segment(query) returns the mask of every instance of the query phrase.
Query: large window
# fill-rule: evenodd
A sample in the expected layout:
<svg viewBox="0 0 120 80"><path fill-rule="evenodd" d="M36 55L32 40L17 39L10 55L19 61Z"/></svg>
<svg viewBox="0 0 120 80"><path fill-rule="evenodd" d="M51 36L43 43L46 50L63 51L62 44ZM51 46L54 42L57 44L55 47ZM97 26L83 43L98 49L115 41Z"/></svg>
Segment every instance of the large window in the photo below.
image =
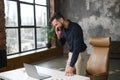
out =
<svg viewBox="0 0 120 80"><path fill-rule="evenodd" d="M43 28L47 25L48 21L48 6L49 0L4 0L5 4L5 15L6 25L6 29L7 49L7 54L10 55L24 52L28 51L35 50L46 47L47 39L47 37L46 28Z"/></svg>

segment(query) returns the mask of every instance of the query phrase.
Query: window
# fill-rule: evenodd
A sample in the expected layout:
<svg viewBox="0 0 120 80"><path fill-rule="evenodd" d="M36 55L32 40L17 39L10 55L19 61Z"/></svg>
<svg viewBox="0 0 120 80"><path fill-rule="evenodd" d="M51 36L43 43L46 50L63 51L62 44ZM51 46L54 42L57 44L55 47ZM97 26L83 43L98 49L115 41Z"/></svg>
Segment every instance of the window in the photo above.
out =
<svg viewBox="0 0 120 80"><path fill-rule="evenodd" d="M47 39L47 33L45 28L43 28L47 25L48 21L48 12L49 14L48 6L49 0L4 0L5 4L5 15L6 29L7 49L7 55L11 55L28 51L35 50L46 47Z"/></svg>

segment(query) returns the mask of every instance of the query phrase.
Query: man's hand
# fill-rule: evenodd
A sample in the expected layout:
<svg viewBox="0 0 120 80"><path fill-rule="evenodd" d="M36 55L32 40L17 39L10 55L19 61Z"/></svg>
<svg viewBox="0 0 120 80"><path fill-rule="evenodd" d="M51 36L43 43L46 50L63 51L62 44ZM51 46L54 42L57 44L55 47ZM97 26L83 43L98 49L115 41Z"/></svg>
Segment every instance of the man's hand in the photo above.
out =
<svg viewBox="0 0 120 80"><path fill-rule="evenodd" d="M66 68L65 75L68 76L73 76L74 74L74 68L70 66L67 66Z"/></svg>
<svg viewBox="0 0 120 80"><path fill-rule="evenodd" d="M62 32L60 28L62 27L56 27L55 30L57 37L59 40L61 38Z"/></svg>

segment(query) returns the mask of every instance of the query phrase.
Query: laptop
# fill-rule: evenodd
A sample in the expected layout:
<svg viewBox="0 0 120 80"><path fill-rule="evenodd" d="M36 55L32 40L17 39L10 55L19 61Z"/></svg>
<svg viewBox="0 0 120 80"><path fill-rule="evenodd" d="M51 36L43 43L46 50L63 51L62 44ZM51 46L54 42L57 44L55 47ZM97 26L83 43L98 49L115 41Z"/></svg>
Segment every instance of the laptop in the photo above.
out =
<svg viewBox="0 0 120 80"><path fill-rule="evenodd" d="M0 80L11 80L2 76L0 76Z"/></svg>
<svg viewBox="0 0 120 80"><path fill-rule="evenodd" d="M24 63L23 65L24 65L25 70L27 74L27 75L31 77L39 80L43 80L47 78L50 78L51 76L46 74L40 73L38 73L36 67L33 65Z"/></svg>

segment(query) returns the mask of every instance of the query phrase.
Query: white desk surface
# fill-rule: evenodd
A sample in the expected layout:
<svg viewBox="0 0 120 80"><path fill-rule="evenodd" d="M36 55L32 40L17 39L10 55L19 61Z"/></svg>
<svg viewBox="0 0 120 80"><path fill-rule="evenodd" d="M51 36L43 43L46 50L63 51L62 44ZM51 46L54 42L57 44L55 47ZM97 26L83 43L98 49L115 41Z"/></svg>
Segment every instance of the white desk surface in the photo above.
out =
<svg viewBox="0 0 120 80"><path fill-rule="evenodd" d="M42 73L47 74L51 76L53 76L47 79L44 80L91 80L87 77L77 75L75 75L71 77L69 77L65 76L65 72L51 69L46 68L42 67L35 66L37 67L37 69L38 73ZM0 73L0 77L9 78L4 80L36 80L38 79L34 79L28 76L26 73L24 68L19 68L21 69L17 69L13 70Z"/></svg>

